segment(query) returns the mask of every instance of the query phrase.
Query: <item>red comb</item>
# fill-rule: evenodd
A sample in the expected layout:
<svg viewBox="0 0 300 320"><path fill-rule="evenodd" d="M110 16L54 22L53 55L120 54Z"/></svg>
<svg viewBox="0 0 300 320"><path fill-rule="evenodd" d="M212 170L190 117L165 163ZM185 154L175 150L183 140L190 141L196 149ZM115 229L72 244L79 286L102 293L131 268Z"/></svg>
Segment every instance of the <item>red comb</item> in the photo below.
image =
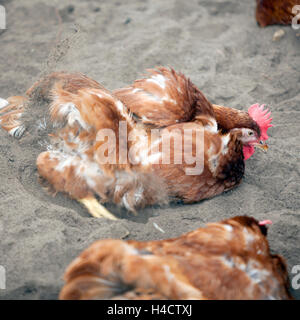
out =
<svg viewBox="0 0 300 320"><path fill-rule="evenodd" d="M261 226L267 225L271 225L272 223L272 221L270 220L262 220L264 221L260 221L259 224Z"/></svg>
<svg viewBox="0 0 300 320"><path fill-rule="evenodd" d="M253 104L255 105L250 106L248 110L248 113L253 120L259 125L261 131L261 135L260 139L263 140L267 140L268 138L267 132L268 128L272 127L273 125L271 124L272 120L271 115L271 111L270 113L268 108L264 110L265 105Z"/></svg>

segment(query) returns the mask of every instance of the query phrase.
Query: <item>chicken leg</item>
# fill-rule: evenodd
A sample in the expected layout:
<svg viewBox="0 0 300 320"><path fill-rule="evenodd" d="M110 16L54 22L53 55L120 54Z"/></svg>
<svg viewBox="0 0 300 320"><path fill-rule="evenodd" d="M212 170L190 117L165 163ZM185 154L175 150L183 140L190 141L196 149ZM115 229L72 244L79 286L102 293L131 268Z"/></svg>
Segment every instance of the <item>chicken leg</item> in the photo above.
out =
<svg viewBox="0 0 300 320"><path fill-rule="evenodd" d="M92 197L88 197L86 198L80 199L77 201L84 205L92 216L98 218L106 218L112 220L118 220L114 215L110 213L107 209L96 200L96 198Z"/></svg>

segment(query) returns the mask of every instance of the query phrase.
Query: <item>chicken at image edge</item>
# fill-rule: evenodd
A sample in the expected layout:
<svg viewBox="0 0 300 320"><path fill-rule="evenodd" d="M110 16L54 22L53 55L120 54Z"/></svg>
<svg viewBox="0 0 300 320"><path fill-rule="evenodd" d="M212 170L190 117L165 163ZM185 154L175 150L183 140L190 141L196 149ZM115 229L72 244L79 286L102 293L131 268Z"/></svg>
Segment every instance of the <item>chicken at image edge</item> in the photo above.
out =
<svg viewBox="0 0 300 320"><path fill-rule="evenodd" d="M17 96L1 100L0 125L14 137L21 138L30 128L26 128L24 119L34 113L37 118L36 125L43 120L50 131L47 151L41 153L37 159L38 174L51 185L55 192L63 192L84 204L93 216L115 219L96 199L95 194L103 201L112 202L133 212L148 205L165 204L175 199L180 199L187 204L209 198L231 189L240 183L245 171L245 160L250 158L256 147L266 149L267 131L271 124L270 112L257 104L252 105L247 112L211 104L194 84L182 74L170 69L161 67L149 71L150 75L144 79L136 80L131 86L110 92L95 81L81 74L60 72L53 73L36 82L27 92L27 97ZM204 164L203 171L199 174L185 174L194 166L183 161L179 164L172 162L165 164L160 160L164 158L161 135L171 132L179 132L180 139L185 128L196 131L204 130L203 160ZM102 151L106 141L99 139L99 132L109 129L116 133L115 163L106 163L106 157ZM121 138L118 134L122 121L132 139L127 143L126 150L122 150ZM171 143L169 157L174 160L179 153L182 158L182 148ZM198 145L194 134L189 140L184 140L182 144L194 151ZM134 163L128 159L129 148L135 148ZM160 135L153 140L150 133L153 128L159 129ZM43 103L44 108L38 115L34 110ZM125 151L125 162L120 162L120 151Z"/></svg>
<svg viewBox="0 0 300 320"><path fill-rule="evenodd" d="M300 9L300 4L299 0L256 0L256 19L260 26L263 27L270 25L278 24L283 25L287 25L292 24L293 19L299 11L293 8L298 4Z"/></svg>
<svg viewBox="0 0 300 320"><path fill-rule="evenodd" d="M204 227L172 239L142 242L130 240L126 241L109 239L97 241L84 251L67 267L64 278L65 284L60 293L60 299L80 300L91 299L131 299L135 300L148 299L197 299L201 300L212 299L269 299L292 299L289 290L289 281L285 260L279 255L270 253L267 237L267 229L266 225L271 223L270 219L259 222L253 218L245 216L239 216L216 223L209 223Z"/></svg>

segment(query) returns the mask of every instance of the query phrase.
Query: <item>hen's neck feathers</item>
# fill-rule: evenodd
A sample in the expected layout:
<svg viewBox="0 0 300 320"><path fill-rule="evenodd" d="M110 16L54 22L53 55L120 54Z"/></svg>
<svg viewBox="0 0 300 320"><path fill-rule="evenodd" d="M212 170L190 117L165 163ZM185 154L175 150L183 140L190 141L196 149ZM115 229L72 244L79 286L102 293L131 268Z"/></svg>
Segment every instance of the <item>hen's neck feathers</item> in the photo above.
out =
<svg viewBox="0 0 300 320"><path fill-rule="evenodd" d="M199 115L203 116L203 115L212 117L213 118L215 117L215 113L211 104L204 95L195 85L190 82L189 83L189 89L190 91L194 97L194 116L196 117Z"/></svg>
<svg viewBox="0 0 300 320"><path fill-rule="evenodd" d="M220 129L227 132L235 128L248 128L256 131L260 137L260 129L257 123L249 116L248 112L242 111L236 109L218 105L211 104L204 95L194 84L189 81L188 84L188 89L194 99L194 116L195 121L199 118L203 122L203 117L214 118L216 119L218 125L218 129ZM207 123L202 123L205 125Z"/></svg>
<svg viewBox="0 0 300 320"><path fill-rule="evenodd" d="M219 128L225 131L228 131L235 128L248 128L254 130L258 133L258 136L260 136L260 129L257 123L251 118L247 112L227 107L212 104L214 112Z"/></svg>

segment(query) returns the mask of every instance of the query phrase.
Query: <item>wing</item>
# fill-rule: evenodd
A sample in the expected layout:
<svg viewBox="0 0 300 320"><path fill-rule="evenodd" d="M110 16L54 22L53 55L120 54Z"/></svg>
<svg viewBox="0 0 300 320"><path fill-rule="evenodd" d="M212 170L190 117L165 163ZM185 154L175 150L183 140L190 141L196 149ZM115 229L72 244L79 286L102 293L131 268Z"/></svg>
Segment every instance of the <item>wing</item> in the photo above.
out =
<svg viewBox="0 0 300 320"><path fill-rule="evenodd" d="M106 90L89 88L80 89L73 93L64 89L62 83L56 83L52 91L53 101L50 108L50 122L51 140L50 150L41 154L37 160L38 173L52 185L56 191L68 193L72 198L81 199L88 197L91 193L95 193L103 200L109 200L134 212L138 208L153 204L162 204L168 202L168 194L164 187L163 181L146 170L134 171L129 158L128 146L126 138L127 132L135 131L135 125L130 113L124 104Z"/></svg>
<svg viewBox="0 0 300 320"><path fill-rule="evenodd" d="M114 93L122 102L126 104L130 111L139 117L144 124L152 124L160 127L167 126L180 122L185 122L193 120L197 116L203 116L214 119L214 112L212 106L198 88L188 79L182 73L177 73L172 69L168 69L160 66L159 68L146 70L151 74L148 78L137 80L129 87L121 89L115 90Z"/></svg>
<svg viewBox="0 0 300 320"><path fill-rule="evenodd" d="M97 139L99 130L103 129L112 131L112 133L117 132L119 121L124 120L126 115L125 106L111 96L107 91L100 89L87 88L78 90L75 94L62 88L62 83L56 83L52 91L52 103L49 109L50 119L46 121L47 127L51 133L51 139L47 151L40 154L37 159L37 167L40 176L50 183L56 192L63 192L78 200L89 198L96 192L102 199L106 199L107 194L111 187L108 183L111 178L106 173L111 171L110 164L101 161L103 153L98 152L101 147L105 142ZM116 144L112 144L111 151L117 153L116 145L118 140Z"/></svg>
<svg viewBox="0 0 300 320"><path fill-rule="evenodd" d="M107 129L118 130L118 122L125 121L131 128L134 124L130 112L124 104L113 96L108 90L104 89L85 88L77 89L75 93L67 89L63 83L57 82L51 92L52 102L50 109L51 120L55 123L72 127L79 124L81 128L87 131L92 129L98 131L101 129Z"/></svg>

